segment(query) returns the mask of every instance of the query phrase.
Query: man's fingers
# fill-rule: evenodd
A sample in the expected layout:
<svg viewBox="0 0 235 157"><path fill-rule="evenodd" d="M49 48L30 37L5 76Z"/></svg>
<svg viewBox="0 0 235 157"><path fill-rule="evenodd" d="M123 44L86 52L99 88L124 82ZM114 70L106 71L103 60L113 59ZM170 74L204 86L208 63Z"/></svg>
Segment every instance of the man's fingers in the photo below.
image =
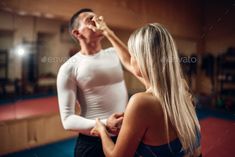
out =
<svg viewBox="0 0 235 157"><path fill-rule="evenodd" d="M121 113L115 113L114 117L116 117L116 118L124 116L124 112L119 112Z"/></svg>
<svg viewBox="0 0 235 157"><path fill-rule="evenodd" d="M123 117L119 117L118 119L117 117L117 122L123 121Z"/></svg>
<svg viewBox="0 0 235 157"><path fill-rule="evenodd" d="M117 119L116 123L116 127L120 127L121 126L123 121L123 117L121 117Z"/></svg>

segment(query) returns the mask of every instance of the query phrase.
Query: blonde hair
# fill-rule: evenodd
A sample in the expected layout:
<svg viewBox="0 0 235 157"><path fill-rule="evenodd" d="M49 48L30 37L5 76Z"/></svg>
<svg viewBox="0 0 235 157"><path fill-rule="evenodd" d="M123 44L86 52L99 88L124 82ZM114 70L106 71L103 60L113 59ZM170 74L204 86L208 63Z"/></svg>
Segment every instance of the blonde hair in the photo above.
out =
<svg viewBox="0 0 235 157"><path fill-rule="evenodd" d="M176 47L172 37L168 31L164 27L157 23L152 23L154 24L149 24L135 31L131 36L128 42L128 46L129 50L132 54L136 60L140 68L141 73L147 78L150 83L151 88L153 93L159 100L163 109L165 119L167 134L168 144L169 142L168 122L170 121L175 130L185 152L191 155L195 152L196 147L197 133L200 129L199 123L196 114L188 87L181 70L180 62Z"/></svg>

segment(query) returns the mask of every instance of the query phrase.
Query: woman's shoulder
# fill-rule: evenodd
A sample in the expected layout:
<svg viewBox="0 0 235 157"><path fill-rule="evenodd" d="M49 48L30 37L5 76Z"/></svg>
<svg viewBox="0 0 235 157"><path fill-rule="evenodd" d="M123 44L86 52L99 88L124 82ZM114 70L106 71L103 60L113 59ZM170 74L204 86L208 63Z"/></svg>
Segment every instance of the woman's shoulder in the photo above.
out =
<svg viewBox="0 0 235 157"><path fill-rule="evenodd" d="M131 96L130 101L133 101L137 103L138 104L143 104L141 105L152 103L157 104L155 103L159 104L160 104L160 103L156 96L154 96L150 93L142 92L138 92L140 93L137 93Z"/></svg>
<svg viewBox="0 0 235 157"><path fill-rule="evenodd" d="M143 92L139 92L141 93L137 93L133 95L132 95L129 101L127 108L130 108L134 110L143 112L144 111L148 112L149 111L154 109L154 110L162 107L161 106L161 105L159 101L156 97L149 93Z"/></svg>
<svg viewBox="0 0 235 157"><path fill-rule="evenodd" d="M143 99L148 99L148 97L147 93L143 92L139 92L134 94L130 97L130 101L141 101Z"/></svg>

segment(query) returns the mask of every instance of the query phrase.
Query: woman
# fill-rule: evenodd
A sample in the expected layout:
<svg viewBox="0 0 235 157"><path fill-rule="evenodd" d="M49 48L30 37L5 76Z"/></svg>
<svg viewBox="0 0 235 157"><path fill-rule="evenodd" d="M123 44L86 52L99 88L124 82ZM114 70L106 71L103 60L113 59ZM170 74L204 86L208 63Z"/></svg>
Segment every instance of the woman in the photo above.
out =
<svg viewBox="0 0 235 157"><path fill-rule="evenodd" d="M191 95L188 91L188 86L184 80L179 61L177 50L171 35L164 27L157 23L149 24L135 31L131 36L128 42L128 46L131 57L131 65L137 78L142 78L146 88L146 92L141 92L133 95L130 99L126 109L122 125L116 144L113 143L104 125L97 118L96 126L90 133L100 135L102 140L102 144L104 152L107 157L130 157L135 155L138 156L149 157L153 156L164 157L174 157L193 156L197 157L201 155L200 144L200 128L199 124L192 101Z"/></svg>

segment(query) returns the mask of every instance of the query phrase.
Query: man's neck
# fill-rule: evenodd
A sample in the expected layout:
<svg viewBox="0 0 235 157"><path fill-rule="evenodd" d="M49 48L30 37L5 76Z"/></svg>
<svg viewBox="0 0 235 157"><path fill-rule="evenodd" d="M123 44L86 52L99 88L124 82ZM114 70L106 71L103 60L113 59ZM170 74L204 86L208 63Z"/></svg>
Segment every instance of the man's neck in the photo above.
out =
<svg viewBox="0 0 235 157"><path fill-rule="evenodd" d="M88 43L81 43L81 50L80 54L81 53L84 55L93 55L99 52L102 48L101 43L99 42L90 42Z"/></svg>

